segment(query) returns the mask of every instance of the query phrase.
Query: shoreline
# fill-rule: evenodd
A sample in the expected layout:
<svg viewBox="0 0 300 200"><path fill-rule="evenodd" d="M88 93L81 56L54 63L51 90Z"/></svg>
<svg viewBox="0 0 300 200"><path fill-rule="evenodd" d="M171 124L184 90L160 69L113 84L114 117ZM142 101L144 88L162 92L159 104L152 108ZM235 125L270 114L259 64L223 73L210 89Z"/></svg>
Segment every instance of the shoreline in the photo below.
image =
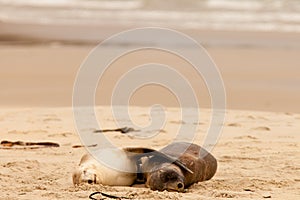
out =
<svg viewBox="0 0 300 200"><path fill-rule="evenodd" d="M58 25L19 23L8 23L0 21L0 45L20 44L46 44L57 43L63 45L96 45L113 35L130 29L141 28L144 27L129 25ZM191 37L204 46L209 47L219 47L264 48L288 48L296 49L300 48L300 34L297 32L285 32L263 31L244 31L240 30L234 31L222 30L196 29L169 27L162 27L181 32Z"/></svg>

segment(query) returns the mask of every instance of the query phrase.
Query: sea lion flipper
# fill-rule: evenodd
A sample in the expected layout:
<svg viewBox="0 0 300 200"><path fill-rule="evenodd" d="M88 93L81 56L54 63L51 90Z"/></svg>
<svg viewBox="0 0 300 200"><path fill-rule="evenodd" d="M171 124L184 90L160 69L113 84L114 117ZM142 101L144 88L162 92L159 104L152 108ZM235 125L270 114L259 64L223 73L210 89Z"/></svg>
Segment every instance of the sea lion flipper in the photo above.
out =
<svg viewBox="0 0 300 200"><path fill-rule="evenodd" d="M179 160L173 157L162 152L158 151L154 149L141 147L127 147L122 149L130 154L128 155L134 157L137 159L139 159L145 156L154 156L156 157L165 159L172 163L176 164L178 166L184 170L188 171L189 173L193 174L193 171L189 169L186 165Z"/></svg>
<svg viewBox="0 0 300 200"><path fill-rule="evenodd" d="M176 165L187 171L192 174L195 173L190 169L183 163L179 160L176 159L174 162Z"/></svg>
<svg viewBox="0 0 300 200"><path fill-rule="evenodd" d="M149 148L139 147L127 147L123 148L124 151L128 153L133 153L129 155L131 155L136 156L144 154L153 152L157 151L157 150Z"/></svg>

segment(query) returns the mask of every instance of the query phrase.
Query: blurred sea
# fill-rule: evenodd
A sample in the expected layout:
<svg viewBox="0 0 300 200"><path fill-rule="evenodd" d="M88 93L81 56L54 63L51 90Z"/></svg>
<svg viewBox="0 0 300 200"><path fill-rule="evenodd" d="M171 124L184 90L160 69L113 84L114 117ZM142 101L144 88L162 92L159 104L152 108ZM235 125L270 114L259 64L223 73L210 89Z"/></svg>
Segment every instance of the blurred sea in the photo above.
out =
<svg viewBox="0 0 300 200"><path fill-rule="evenodd" d="M249 47L253 46L295 48L300 48L300 0L0 0L0 44L27 42L61 42L75 44L97 44L112 35L128 29L148 26L168 28L184 32L205 45L238 46ZM126 41L125 44L134 44L138 42L135 38L135 41Z"/></svg>
<svg viewBox="0 0 300 200"><path fill-rule="evenodd" d="M51 24L82 25L80 24L117 25L152 26L156 26L218 30L235 30L300 32L300 0L0 0L0 21L5 22Z"/></svg>

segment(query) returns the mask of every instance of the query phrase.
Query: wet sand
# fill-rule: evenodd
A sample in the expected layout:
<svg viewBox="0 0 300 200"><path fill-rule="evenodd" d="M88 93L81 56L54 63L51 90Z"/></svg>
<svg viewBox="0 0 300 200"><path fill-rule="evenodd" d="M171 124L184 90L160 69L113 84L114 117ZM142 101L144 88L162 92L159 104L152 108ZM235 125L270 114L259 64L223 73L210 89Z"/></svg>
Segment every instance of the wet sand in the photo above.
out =
<svg viewBox="0 0 300 200"><path fill-rule="evenodd" d="M300 101L300 86L299 72L300 60L297 58L300 53L300 49L296 48L279 48L215 47L205 47L219 69L224 81L224 84L227 95L227 107L230 109L244 109L274 111L300 112L300 108L297 103ZM54 44L50 45L4 45L0 46L0 66L1 70L0 79L1 82L0 87L1 91L0 96L2 105L13 107L18 106L37 106L41 107L64 106L71 106L73 86L77 72L85 59L94 46L81 46ZM105 84L101 85L97 91L96 96L96 105L110 105L110 94L116 82L124 72L128 71L132 67L144 62L153 60L161 62L182 70L184 74L194 87L197 92L197 97L201 103L200 107L210 107L210 98L205 85L203 81L199 84L200 75L195 76L189 66L184 63L177 60L170 56L153 52L150 58L140 57L144 52L124 59L112 66L109 74L104 77ZM165 106L178 106L178 102L169 94L164 90L156 88L146 88L144 92L137 93L131 102L133 105L142 106L148 106L158 101ZM107 50L108 56L113 50L113 48ZM145 97L146 93L155 95ZM159 99L154 97L160 95ZM104 93L108 95L100 95Z"/></svg>

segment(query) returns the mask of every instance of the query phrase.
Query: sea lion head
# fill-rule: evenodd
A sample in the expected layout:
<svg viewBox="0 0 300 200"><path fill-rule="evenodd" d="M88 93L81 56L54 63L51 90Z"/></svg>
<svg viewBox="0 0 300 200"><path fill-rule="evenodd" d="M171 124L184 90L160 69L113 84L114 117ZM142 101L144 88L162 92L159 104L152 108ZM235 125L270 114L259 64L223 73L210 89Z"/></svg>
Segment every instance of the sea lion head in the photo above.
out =
<svg viewBox="0 0 300 200"><path fill-rule="evenodd" d="M97 170L92 167L88 166L90 167L85 168L87 167L81 168L83 167L81 167L74 172L73 175L73 181L74 185L76 185L82 183L87 183L92 184L99 183L99 176L97 174Z"/></svg>
<svg viewBox="0 0 300 200"><path fill-rule="evenodd" d="M99 178L102 176L98 173L97 166L97 161L93 159L92 158L91 156L86 154L82 158L79 166L74 172L72 177L73 179L73 184L76 185L80 184L81 183L87 183L91 184L96 183L100 183L101 181Z"/></svg>
<svg viewBox="0 0 300 200"><path fill-rule="evenodd" d="M152 190L156 190L163 191L163 190L172 191L183 192L185 187L184 182L184 176L180 168L174 164L166 164L166 163L162 165L157 169L150 172L149 172L146 185L152 189Z"/></svg>

